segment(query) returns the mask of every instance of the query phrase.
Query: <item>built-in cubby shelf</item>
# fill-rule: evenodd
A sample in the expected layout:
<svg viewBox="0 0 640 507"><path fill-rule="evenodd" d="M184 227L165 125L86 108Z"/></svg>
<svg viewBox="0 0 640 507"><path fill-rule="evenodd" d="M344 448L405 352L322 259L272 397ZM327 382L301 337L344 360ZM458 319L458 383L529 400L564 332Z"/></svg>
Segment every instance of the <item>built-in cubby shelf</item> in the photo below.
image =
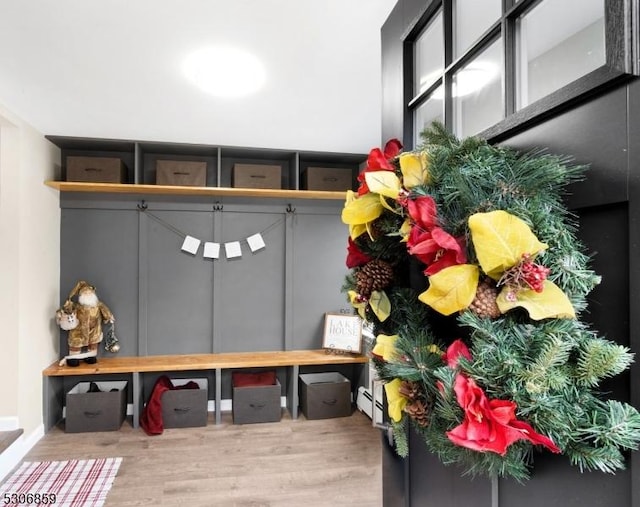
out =
<svg viewBox="0 0 640 507"><path fill-rule="evenodd" d="M59 181L46 181L47 185L63 192L112 193L125 194L203 196L330 200L344 200L348 187L344 191L311 189L307 188L306 171L311 167L320 167L339 171L352 189L356 187L358 173L367 156L362 154L287 150L176 143L104 139L58 136L45 136L48 140L60 148L62 165ZM123 180L119 183L91 183L67 181L66 159L70 156L119 158L126 168ZM198 162L206 164L206 186L173 186L156 184L156 163L161 160ZM240 188L235 186L232 175L234 166L238 164L276 165L281 167L281 188L276 189L254 188ZM342 170L349 176L343 176Z"/></svg>
<svg viewBox="0 0 640 507"><path fill-rule="evenodd" d="M118 321L119 357L101 353L97 364L71 368L54 364L44 371L44 423L47 430L61 420L67 394L79 381L129 381L134 427L138 427L139 417L154 380L164 372L175 378L207 378L210 400L215 400L215 422L220 423L223 400L232 400L232 372L237 368L276 368L292 419L298 416L298 374L336 370L351 378L355 398L367 356L335 356L320 350L324 315L345 308L345 299L340 289L344 276L344 259L348 230L339 217L348 189L357 189L359 172L366 155L62 137L46 137L61 150L61 171L44 185L60 193L60 301L79 279L95 283ZM78 180L71 157L94 157L117 159L115 183L67 181L67 174ZM235 165L279 165L282 173L279 188L239 188ZM158 161L198 162L198 186L158 184ZM222 247L216 258L190 253L180 247L187 235ZM316 190L318 169L334 174L330 190ZM252 251L247 238L257 234L264 237L265 247ZM241 244L242 256L226 255L226 244ZM67 348L67 334L60 332L60 350L63 355ZM206 166L206 179L202 178L202 166Z"/></svg>

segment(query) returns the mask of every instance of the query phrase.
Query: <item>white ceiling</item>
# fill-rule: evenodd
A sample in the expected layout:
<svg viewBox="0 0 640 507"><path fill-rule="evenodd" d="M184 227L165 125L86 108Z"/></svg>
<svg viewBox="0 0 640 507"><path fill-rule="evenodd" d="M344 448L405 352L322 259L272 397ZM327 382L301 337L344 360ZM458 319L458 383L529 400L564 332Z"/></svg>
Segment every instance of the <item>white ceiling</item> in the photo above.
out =
<svg viewBox="0 0 640 507"><path fill-rule="evenodd" d="M0 103L45 134L90 137L363 153L380 144L380 28L397 0L0 0ZM182 74L182 62L188 53L199 48L219 44L231 45L251 52L263 61L268 76L265 88L249 98L218 99L195 88Z"/></svg>

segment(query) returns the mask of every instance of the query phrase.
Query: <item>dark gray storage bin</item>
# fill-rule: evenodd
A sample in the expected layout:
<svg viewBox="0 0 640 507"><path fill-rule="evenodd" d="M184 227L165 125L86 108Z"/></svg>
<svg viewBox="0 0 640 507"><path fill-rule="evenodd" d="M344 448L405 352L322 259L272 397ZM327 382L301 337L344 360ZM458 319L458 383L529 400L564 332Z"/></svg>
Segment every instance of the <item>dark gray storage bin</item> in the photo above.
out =
<svg viewBox="0 0 640 507"><path fill-rule="evenodd" d="M72 433L86 432L113 431L119 430L126 416L127 396L126 390L128 381L100 381L95 383L100 392L88 392L92 382L81 382L74 386L66 395L66 405L65 432Z"/></svg>
<svg viewBox="0 0 640 507"><path fill-rule="evenodd" d="M351 393L351 382L339 372L325 372L321 373L299 374L299 391L301 411L307 419L321 419L350 416L352 412Z"/></svg>
<svg viewBox="0 0 640 507"><path fill-rule="evenodd" d="M241 387L233 387L232 411L234 424L245 424L269 422L276 422L281 420L281 385L276 378L276 383L272 385L264 385Z"/></svg>
<svg viewBox="0 0 640 507"><path fill-rule="evenodd" d="M208 403L208 383L206 378L200 378L196 379L172 379L173 386L182 386L192 381L198 384L199 388L195 389L185 388L165 391L162 395L162 410L163 424L164 428L180 428L206 426L208 415L207 407Z"/></svg>

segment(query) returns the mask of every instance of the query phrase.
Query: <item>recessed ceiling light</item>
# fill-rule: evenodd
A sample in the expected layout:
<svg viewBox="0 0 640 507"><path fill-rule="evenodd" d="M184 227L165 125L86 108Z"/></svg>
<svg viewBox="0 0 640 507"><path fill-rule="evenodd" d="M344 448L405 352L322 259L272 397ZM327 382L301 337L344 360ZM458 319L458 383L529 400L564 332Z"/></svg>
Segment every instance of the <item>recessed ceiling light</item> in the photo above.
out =
<svg viewBox="0 0 640 507"><path fill-rule="evenodd" d="M240 49L228 47L209 47L198 50L187 56L184 65L184 71L189 80L206 92L219 97L236 97L250 94L263 87L266 77L264 66L254 55Z"/></svg>

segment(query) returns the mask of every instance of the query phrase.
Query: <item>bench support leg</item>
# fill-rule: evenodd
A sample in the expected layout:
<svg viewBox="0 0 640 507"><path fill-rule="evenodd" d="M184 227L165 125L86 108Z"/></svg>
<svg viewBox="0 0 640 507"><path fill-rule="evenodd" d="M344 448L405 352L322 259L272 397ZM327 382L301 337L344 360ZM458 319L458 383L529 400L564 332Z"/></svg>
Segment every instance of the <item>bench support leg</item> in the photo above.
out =
<svg viewBox="0 0 640 507"><path fill-rule="evenodd" d="M221 392L221 383L222 385L221 378L222 374L221 373L221 368L217 368L215 371L215 424L221 424L221 407L222 403Z"/></svg>
<svg viewBox="0 0 640 507"><path fill-rule="evenodd" d="M293 365L291 368L291 377L289 380L289 386L290 396L288 396L290 403L289 409L292 419L295 420L298 418L298 410L299 400L298 385L299 369L299 365Z"/></svg>
<svg viewBox="0 0 640 507"><path fill-rule="evenodd" d="M139 372L132 372L132 386L133 424L133 428L139 428L140 418L140 414L144 404L140 374Z"/></svg>

